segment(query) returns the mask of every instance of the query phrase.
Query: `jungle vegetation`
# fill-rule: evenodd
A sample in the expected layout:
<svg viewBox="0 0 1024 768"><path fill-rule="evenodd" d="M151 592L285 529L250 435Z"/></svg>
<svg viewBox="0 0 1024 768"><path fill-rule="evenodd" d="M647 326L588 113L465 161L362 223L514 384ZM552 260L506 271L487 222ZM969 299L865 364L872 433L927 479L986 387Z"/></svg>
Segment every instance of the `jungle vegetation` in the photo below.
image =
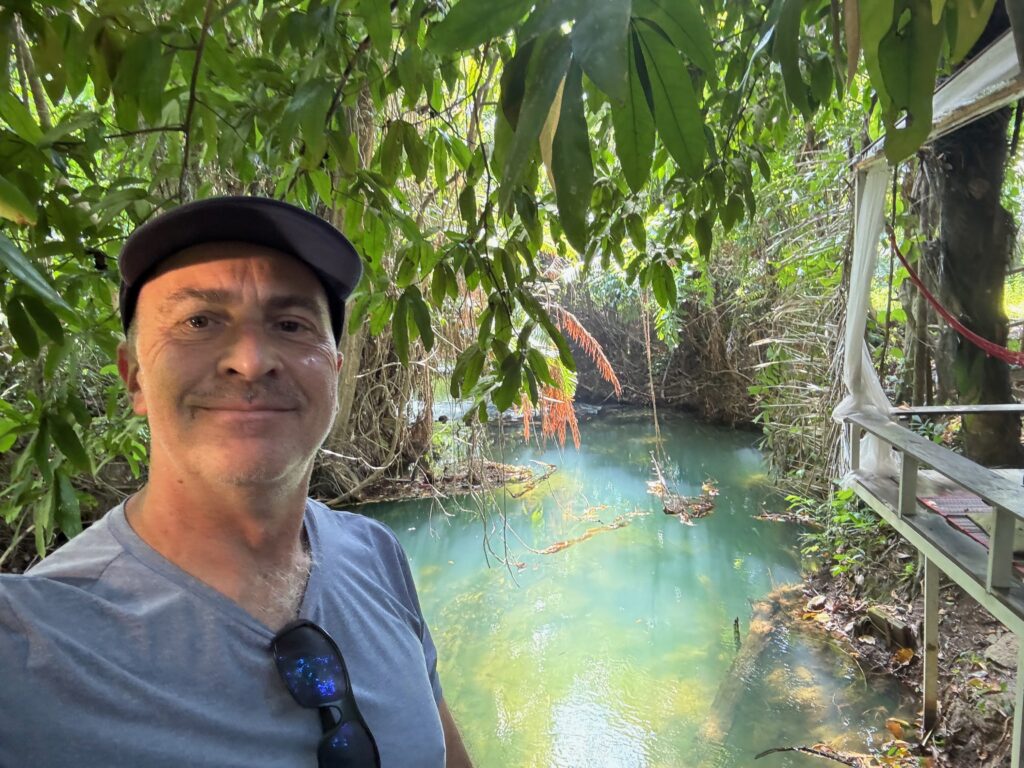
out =
<svg viewBox="0 0 1024 768"><path fill-rule="evenodd" d="M710 419L759 422L781 474L811 493L827 493L836 432L827 417L835 391L843 270L850 239L848 159L885 130L888 158L911 176L953 148L918 151L928 132L933 85L1008 21L996 0L607 0L260 0L56 0L9 0L0 9L0 375L4 392L0 408L0 564L28 536L40 554L118 490L139 482L146 458L145 425L128 414L112 362L121 336L116 307L116 254L132 228L170 206L214 194L262 194L304 205L344 229L364 257L367 270L348 314L340 413L315 490L338 501L357 500L374 482L418 462L431 444L436 375L443 374L452 397L471 401L469 428L488 419L488 408L538 410L549 434L565 433L578 387L594 398L605 394L587 366L620 371L627 399L697 407ZM912 199L900 195L894 222L922 256L937 234L912 218ZM976 159L996 192L979 220L998 219L1005 149ZM958 298L964 312L994 303L990 292ZM998 341L1007 323L999 308L984 332ZM1002 116L986 140L1003 147L1009 116ZM994 258L993 282L1005 276L1008 250ZM961 397L990 398L961 379ZM928 398L923 383L911 397Z"/></svg>

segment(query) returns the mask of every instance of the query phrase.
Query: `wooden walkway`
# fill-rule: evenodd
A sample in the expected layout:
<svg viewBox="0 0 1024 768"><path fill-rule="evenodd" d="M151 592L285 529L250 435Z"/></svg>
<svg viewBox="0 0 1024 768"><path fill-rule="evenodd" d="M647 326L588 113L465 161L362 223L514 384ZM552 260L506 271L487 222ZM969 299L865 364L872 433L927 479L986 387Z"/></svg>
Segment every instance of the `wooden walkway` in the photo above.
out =
<svg viewBox="0 0 1024 768"><path fill-rule="evenodd" d="M940 571L964 590L1010 630L1024 640L1024 581L1020 579L1014 557L1014 538L1019 523L1024 525L1024 494L1020 470L1007 472L984 468L886 418L854 415L847 418L851 470L850 485L857 495L920 552L924 560L924 631L923 635L924 731L928 733L937 725L938 678L938 585ZM870 433L902 454L902 465L899 478L871 474L860 467L860 442L864 433ZM1024 768L1024 642L1019 656L1013 730L1012 768ZM986 528L979 524L977 514L987 509L989 520ZM946 503L957 498L962 509Z"/></svg>

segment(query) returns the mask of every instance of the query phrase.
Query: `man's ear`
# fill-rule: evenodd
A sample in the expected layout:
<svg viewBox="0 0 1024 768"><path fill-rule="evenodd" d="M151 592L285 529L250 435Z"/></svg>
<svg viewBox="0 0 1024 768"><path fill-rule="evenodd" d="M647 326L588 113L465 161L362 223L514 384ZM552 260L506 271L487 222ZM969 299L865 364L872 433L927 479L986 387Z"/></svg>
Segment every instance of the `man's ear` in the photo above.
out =
<svg viewBox="0 0 1024 768"><path fill-rule="evenodd" d="M127 342L122 342L118 345L117 354L117 364L120 377L124 383L129 394L134 412L138 415L145 415L147 411L143 394L139 382L139 366L136 358Z"/></svg>
<svg viewBox="0 0 1024 768"><path fill-rule="evenodd" d="M337 354L336 366L336 370L340 372L341 368L342 369L344 358L343 354L339 351Z"/></svg>

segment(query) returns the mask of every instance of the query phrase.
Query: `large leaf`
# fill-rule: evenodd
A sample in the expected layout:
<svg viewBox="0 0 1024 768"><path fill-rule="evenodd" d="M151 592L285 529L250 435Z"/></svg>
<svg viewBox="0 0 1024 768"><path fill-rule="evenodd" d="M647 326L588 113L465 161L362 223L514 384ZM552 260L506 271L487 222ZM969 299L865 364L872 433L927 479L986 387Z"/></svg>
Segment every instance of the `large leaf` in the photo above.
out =
<svg viewBox="0 0 1024 768"><path fill-rule="evenodd" d="M773 54L781 67L786 94L792 103L807 120L813 113L808 94L808 88L801 74L799 41L801 28L801 16L806 0L783 0L782 10L779 18L774 37Z"/></svg>
<svg viewBox="0 0 1024 768"><path fill-rule="evenodd" d="M502 210L506 207L512 192L523 172L530 154L536 146L540 132L558 88L567 71L571 56L571 44L569 38L557 32L553 32L537 40L527 71L524 96L514 137L505 157L499 203Z"/></svg>
<svg viewBox="0 0 1024 768"><path fill-rule="evenodd" d="M51 413L48 421L53 441L69 461L79 470L85 472L92 472L91 463L88 453L70 423L59 414Z"/></svg>
<svg viewBox="0 0 1024 768"><path fill-rule="evenodd" d="M572 32L573 55L589 78L615 103L623 103L628 96L628 73L627 42L632 0L598 0L591 3L577 19Z"/></svg>
<svg viewBox="0 0 1024 768"><path fill-rule="evenodd" d="M372 45L381 56L386 56L390 55L393 34L391 23L391 4L385 0L359 0L358 8L368 32Z"/></svg>
<svg viewBox="0 0 1024 768"><path fill-rule="evenodd" d="M981 7L976 9L973 0L963 0L949 5L950 20L955 28L955 33L952 37L950 48L950 63L954 64L960 61L968 54L983 32L992 13L996 0L981 0Z"/></svg>
<svg viewBox="0 0 1024 768"><path fill-rule="evenodd" d="M27 107L11 92L7 90L0 92L0 117L4 123L20 137L26 141L33 144L38 143L42 136L42 131Z"/></svg>
<svg viewBox="0 0 1024 768"><path fill-rule="evenodd" d="M71 312L71 309L64 300L35 268L17 246L4 235L0 233L0 263L25 287L31 290L48 302Z"/></svg>
<svg viewBox="0 0 1024 768"><path fill-rule="evenodd" d="M552 171L555 183L556 199L562 227L570 243L581 253L585 250L587 242L587 216L589 212L594 180L594 173L586 118L583 105L582 70L574 60L567 74L562 94L560 115L552 146Z"/></svg>
<svg viewBox="0 0 1024 768"><path fill-rule="evenodd" d="M630 63L627 100L621 105L611 104L611 115L615 139L615 146L621 168L628 184L634 192L638 192L646 183L650 173L655 143L655 124L639 69L642 65L637 46L636 34L631 33L628 45L628 57Z"/></svg>
<svg viewBox="0 0 1024 768"><path fill-rule="evenodd" d="M883 122L886 128L884 148L887 158L894 163L906 158L919 148L931 132L933 95L938 61L944 38L944 30L942 24L933 24L930 0L899 0L896 5L893 25L883 38L878 50L878 69L891 102L883 112Z"/></svg>
<svg viewBox="0 0 1024 768"><path fill-rule="evenodd" d="M677 51L656 29L642 23L637 25L638 37L645 64L654 104L654 121L665 146L687 176L697 178L702 172L706 146L703 118L687 67Z"/></svg>
<svg viewBox="0 0 1024 768"><path fill-rule="evenodd" d="M4 308L8 329L18 348L25 356L31 359L38 357L40 350L40 341L25 309L16 298L11 298Z"/></svg>
<svg viewBox="0 0 1024 768"><path fill-rule="evenodd" d="M647 19L658 25L674 45L680 50L714 82L717 78L716 57L711 33L697 6L690 0L634 0L634 16Z"/></svg>
<svg viewBox="0 0 1024 768"><path fill-rule="evenodd" d="M9 220L19 225L35 224L37 220L36 208L24 195L21 190L12 183L0 175L0 218Z"/></svg>
<svg viewBox="0 0 1024 768"><path fill-rule="evenodd" d="M506 32L528 12L533 4L533 0L460 0L440 22L431 28L428 37L428 46L439 53L448 53L469 49L486 42Z"/></svg>
<svg viewBox="0 0 1024 768"><path fill-rule="evenodd" d="M431 324L431 318L429 309L424 301L421 293L416 286L411 286L407 292L411 313L420 335L424 347L427 352L432 350L434 343L434 333Z"/></svg>

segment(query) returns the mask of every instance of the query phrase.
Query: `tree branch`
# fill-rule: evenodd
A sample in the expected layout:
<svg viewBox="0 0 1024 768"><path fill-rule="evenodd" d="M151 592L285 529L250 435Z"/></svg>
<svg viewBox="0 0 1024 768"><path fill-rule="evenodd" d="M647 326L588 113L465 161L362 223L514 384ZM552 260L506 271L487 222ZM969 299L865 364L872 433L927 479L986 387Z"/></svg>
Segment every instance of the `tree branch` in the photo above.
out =
<svg viewBox="0 0 1024 768"><path fill-rule="evenodd" d="M179 202L184 202L184 186L189 167L189 162L191 146L191 123L196 100L196 90L202 57L209 31L210 22L216 0L207 0L198 44L196 50L196 56L191 76L188 103L183 128L185 139L181 171L178 188L178 195Z"/></svg>

